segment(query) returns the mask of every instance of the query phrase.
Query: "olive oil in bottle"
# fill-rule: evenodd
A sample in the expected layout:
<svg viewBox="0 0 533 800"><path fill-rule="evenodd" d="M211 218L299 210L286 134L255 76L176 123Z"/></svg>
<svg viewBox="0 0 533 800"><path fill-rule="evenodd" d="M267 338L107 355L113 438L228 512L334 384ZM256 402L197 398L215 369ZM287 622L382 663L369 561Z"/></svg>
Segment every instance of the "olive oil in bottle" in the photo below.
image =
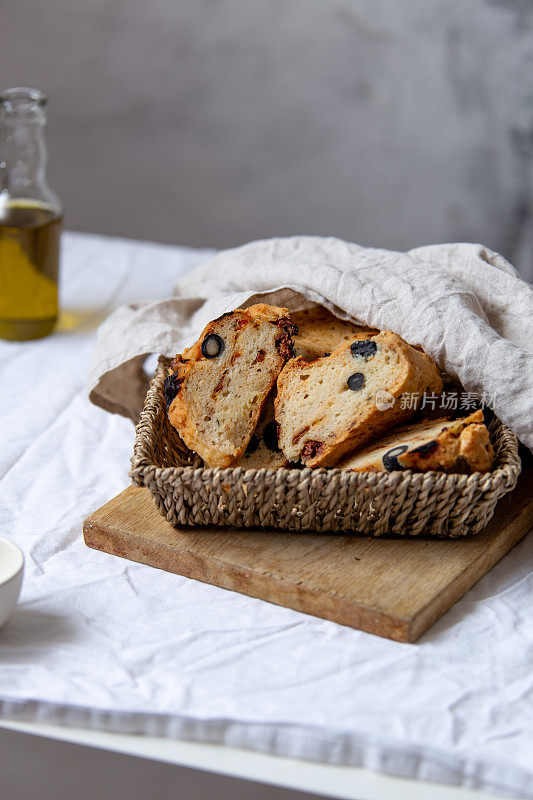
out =
<svg viewBox="0 0 533 800"><path fill-rule="evenodd" d="M0 337L9 340L25 340L43 337L52 332L58 316L58 292L59 244L62 225L62 211L59 201L45 180L46 152L44 137L46 97L37 89L17 88L0 93Z"/></svg>
<svg viewBox="0 0 533 800"><path fill-rule="evenodd" d="M59 244L62 221L61 215L55 209L30 201L15 201L3 207L0 203L0 337L5 339L24 340L42 337L52 332L58 316L58 288Z"/></svg>

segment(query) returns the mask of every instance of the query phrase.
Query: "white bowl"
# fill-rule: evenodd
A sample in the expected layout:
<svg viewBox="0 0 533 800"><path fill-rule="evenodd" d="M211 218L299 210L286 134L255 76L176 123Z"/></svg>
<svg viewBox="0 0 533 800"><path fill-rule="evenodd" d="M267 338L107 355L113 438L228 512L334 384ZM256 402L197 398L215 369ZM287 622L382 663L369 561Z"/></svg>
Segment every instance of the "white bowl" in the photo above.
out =
<svg viewBox="0 0 533 800"><path fill-rule="evenodd" d="M4 538L0 537L0 628L4 625L15 608L21 590L24 568L24 557L22 551L12 542Z"/></svg>

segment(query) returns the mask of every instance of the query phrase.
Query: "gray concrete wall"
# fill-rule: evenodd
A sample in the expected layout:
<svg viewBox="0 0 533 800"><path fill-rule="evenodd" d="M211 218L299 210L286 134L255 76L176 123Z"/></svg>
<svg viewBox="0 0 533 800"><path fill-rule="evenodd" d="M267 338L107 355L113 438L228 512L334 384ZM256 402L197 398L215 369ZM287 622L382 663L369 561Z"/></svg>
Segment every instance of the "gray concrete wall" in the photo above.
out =
<svg viewBox="0 0 533 800"><path fill-rule="evenodd" d="M533 274L533 2L525 0L174 0L0 0L0 83L7 85L34 85L49 91L50 174L64 201L70 228L197 245L227 246L257 237L298 233L334 234L365 244L404 249L424 243L457 240L481 241L513 260L531 278Z"/></svg>

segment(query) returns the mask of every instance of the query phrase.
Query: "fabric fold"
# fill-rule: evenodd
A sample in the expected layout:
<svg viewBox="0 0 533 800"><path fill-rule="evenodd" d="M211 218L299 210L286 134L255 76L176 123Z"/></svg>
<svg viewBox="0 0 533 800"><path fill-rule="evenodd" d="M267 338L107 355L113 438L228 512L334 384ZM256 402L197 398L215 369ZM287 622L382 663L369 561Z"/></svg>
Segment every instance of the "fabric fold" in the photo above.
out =
<svg viewBox="0 0 533 800"><path fill-rule="evenodd" d="M405 253L368 248L333 238L307 236L262 240L221 252L186 275L176 286L170 299L121 307L100 328L89 377L89 399L109 411L136 417L142 391L132 391L130 382L142 359L153 352L171 356L193 342L207 322L225 312L257 302L275 302L294 310L310 303L321 303L338 316L398 333L412 345L421 345L446 372L460 380L465 389L481 398L533 451L533 290L504 258L481 245L461 243L420 247Z"/></svg>

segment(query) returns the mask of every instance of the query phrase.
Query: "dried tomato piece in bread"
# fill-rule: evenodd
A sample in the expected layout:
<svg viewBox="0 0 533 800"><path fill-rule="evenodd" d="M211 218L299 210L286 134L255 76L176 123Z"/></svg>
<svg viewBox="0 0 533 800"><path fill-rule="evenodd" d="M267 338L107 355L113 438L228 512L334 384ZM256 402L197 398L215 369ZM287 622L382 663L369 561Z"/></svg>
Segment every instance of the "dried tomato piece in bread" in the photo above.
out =
<svg viewBox="0 0 533 800"><path fill-rule="evenodd" d="M291 322L288 309L258 304L245 309L239 309L225 314L208 324L197 342L174 359L165 386L169 420L189 448L199 454L208 467L228 467L236 463L243 455L251 439L266 399L286 361L294 355L292 337L296 329Z"/></svg>
<svg viewBox="0 0 533 800"><path fill-rule="evenodd" d="M411 346L395 333L384 331L372 337L344 343L330 355L309 363L302 358L290 359L279 376L275 410L276 420L279 425L279 443L289 461L301 461L307 466L313 467L334 465L347 453L353 451L389 428L406 420L416 412L417 397L421 400L424 393L441 393L443 385L438 367L427 354ZM409 405L399 402L400 396L407 392L414 400Z"/></svg>

